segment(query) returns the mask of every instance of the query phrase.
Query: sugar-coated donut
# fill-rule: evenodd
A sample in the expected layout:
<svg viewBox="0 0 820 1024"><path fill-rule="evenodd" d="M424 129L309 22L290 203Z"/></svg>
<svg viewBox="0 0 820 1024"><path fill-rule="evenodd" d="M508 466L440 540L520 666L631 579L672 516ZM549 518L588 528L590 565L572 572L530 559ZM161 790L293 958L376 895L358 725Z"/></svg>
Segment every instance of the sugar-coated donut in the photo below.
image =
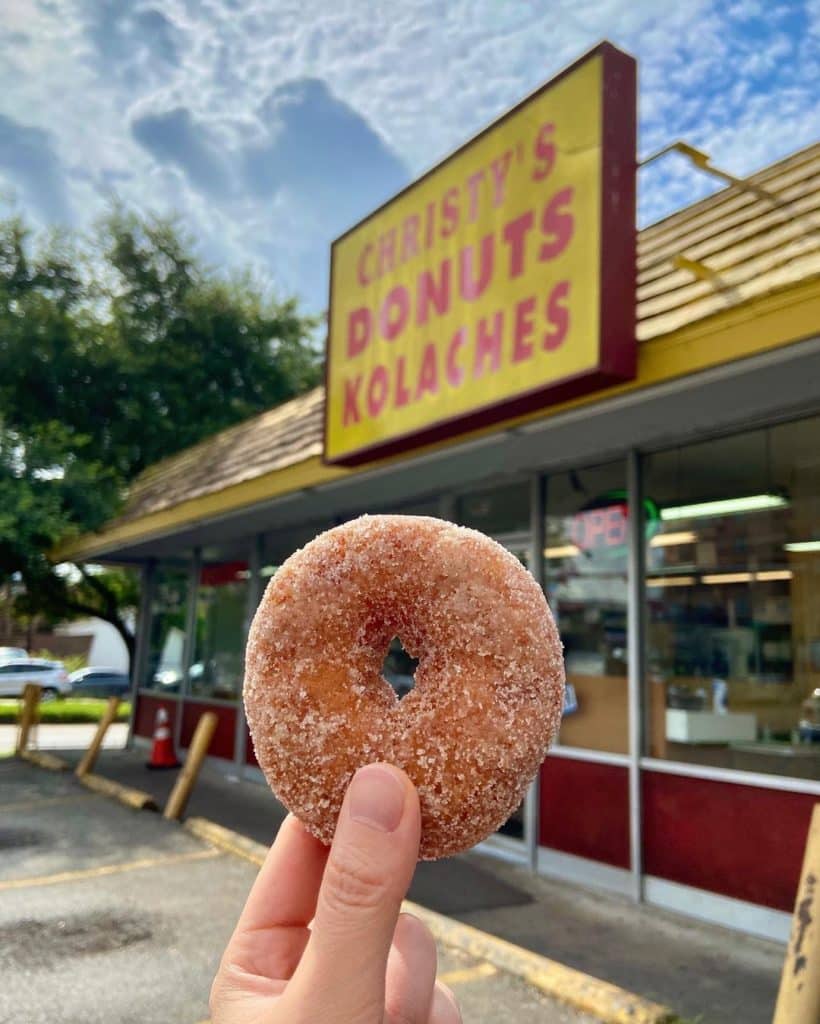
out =
<svg viewBox="0 0 820 1024"><path fill-rule="evenodd" d="M483 534L426 516L364 516L323 533L290 557L271 580L253 621L248 641L244 701L257 759L276 796L323 842L330 843L346 787L357 767L383 760L404 768L418 789L422 812L421 859L433 859L462 851L494 832L518 806L560 724L565 678L560 639L540 586L512 554ZM414 688L400 701L380 670L392 637L398 636L409 654L419 659Z"/></svg>

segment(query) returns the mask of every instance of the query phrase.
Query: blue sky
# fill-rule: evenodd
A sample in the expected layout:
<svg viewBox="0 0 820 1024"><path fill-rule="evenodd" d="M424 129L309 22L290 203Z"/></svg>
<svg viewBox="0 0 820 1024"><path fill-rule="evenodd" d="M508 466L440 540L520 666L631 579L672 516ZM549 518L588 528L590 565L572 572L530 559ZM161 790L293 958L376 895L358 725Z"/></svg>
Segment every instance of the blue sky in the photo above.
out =
<svg viewBox="0 0 820 1024"><path fill-rule="evenodd" d="M19 209L34 223L89 226L113 195L144 211L177 212L209 262L234 268L250 264L280 292L297 292L312 311L324 308L329 240L599 40L606 37L639 58L639 152L645 154L680 136L706 150L717 164L742 175L820 137L820 0L683 0L671 5L658 0L389 0L0 0L0 216ZM640 174L640 223L648 223L714 189L715 185L673 156Z"/></svg>

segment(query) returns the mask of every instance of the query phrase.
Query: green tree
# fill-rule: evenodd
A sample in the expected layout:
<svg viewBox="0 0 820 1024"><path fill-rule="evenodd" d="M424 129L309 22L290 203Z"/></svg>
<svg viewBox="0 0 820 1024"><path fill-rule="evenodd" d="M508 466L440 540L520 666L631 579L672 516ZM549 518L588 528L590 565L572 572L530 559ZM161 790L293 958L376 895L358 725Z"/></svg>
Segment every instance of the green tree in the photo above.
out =
<svg viewBox="0 0 820 1024"><path fill-rule="evenodd" d="M173 221L141 218L117 208L90 238L50 235L36 241L19 220L0 222L0 585L12 584L20 613L42 615L51 621L93 613L115 625L132 651L133 641L125 613L137 600L131 575L87 566L55 566L53 552L60 541L99 528L118 511L130 481L147 466L219 430L304 391L319 380L319 356L312 339L318 320L301 314L294 300L278 301L248 275L225 277L204 266Z"/></svg>

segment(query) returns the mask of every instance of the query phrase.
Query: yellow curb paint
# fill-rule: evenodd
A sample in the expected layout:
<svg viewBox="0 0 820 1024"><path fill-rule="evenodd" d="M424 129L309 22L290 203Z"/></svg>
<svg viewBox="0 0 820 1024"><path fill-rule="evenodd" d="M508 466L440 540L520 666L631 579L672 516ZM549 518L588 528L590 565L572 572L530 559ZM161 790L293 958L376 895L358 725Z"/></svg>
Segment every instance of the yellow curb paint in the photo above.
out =
<svg viewBox="0 0 820 1024"><path fill-rule="evenodd" d="M208 820L197 817L185 819L184 827L193 834L216 847L248 861L258 867L262 865L268 852L267 847L242 835Z"/></svg>
<svg viewBox="0 0 820 1024"><path fill-rule="evenodd" d="M27 749L19 755L25 761L47 770L56 771L67 771L71 767L68 763L61 759L44 751Z"/></svg>
<svg viewBox="0 0 820 1024"><path fill-rule="evenodd" d="M33 811L43 807L80 800L87 800L93 795L89 793L80 793L74 794L68 793L61 796L48 797L38 800L32 800L11 802L6 804L0 803L0 814L14 812L31 810Z"/></svg>
<svg viewBox="0 0 820 1024"><path fill-rule="evenodd" d="M484 961L474 966L450 971L438 976L439 981L451 987L456 987L496 975L499 971L495 966Z"/></svg>
<svg viewBox="0 0 820 1024"><path fill-rule="evenodd" d="M405 900L404 909L420 918L428 927L437 941L460 949L480 961L485 961L506 972L517 976L543 993L576 1009L594 1016L604 1024L664 1024L674 1021L675 1015L669 1008L649 1001L609 983L583 973L415 904Z"/></svg>
<svg viewBox="0 0 820 1024"><path fill-rule="evenodd" d="M79 782L87 788L115 799L129 807L140 810L157 810L156 802L151 795L133 788L122 785L106 778L89 772L78 778Z"/></svg>
<svg viewBox="0 0 820 1024"><path fill-rule="evenodd" d="M139 870L149 869L214 858L220 855L218 850L207 849L163 857L148 858L119 864L103 865L92 868L74 871L68 871L45 876L37 876L19 879L0 880L0 891L16 890L34 887L53 885L85 880Z"/></svg>
<svg viewBox="0 0 820 1024"><path fill-rule="evenodd" d="M576 1009L597 1017L601 1024L672 1024L676 1015L667 1007L652 1002L609 983L583 973L408 901L404 901L402 909L422 920L441 944L461 950L484 964L518 977L545 994ZM260 866L268 852L265 846L206 819L192 818L185 821L185 828L215 846Z"/></svg>

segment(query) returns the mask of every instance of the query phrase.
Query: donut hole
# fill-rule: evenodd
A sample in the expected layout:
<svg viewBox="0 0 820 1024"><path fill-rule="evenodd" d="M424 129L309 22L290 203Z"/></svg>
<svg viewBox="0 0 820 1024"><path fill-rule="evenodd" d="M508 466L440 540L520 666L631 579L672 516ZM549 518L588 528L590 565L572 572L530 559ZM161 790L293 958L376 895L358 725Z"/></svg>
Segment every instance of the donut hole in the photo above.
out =
<svg viewBox="0 0 820 1024"><path fill-rule="evenodd" d="M420 660L412 657L405 649L399 637L395 635L390 642L381 667L381 674L391 687L400 702L415 686L415 672Z"/></svg>

